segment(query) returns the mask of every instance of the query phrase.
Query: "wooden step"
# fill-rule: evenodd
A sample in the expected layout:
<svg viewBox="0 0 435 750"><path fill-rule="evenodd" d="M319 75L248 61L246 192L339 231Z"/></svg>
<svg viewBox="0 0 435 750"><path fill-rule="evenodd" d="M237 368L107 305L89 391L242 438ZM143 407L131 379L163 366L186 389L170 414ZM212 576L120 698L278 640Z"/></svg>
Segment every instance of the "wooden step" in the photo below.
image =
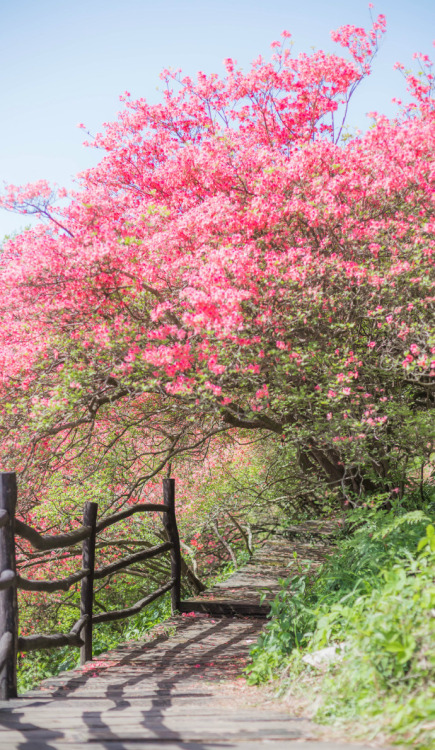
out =
<svg viewBox="0 0 435 750"><path fill-rule="evenodd" d="M270 611L270 604L266 603L262 604L245 601L225 600L208 600L204 599L190 600L181 601L179 609L180 613L188 613L192 612L237 617L255 617L266 618Z"/></svg>

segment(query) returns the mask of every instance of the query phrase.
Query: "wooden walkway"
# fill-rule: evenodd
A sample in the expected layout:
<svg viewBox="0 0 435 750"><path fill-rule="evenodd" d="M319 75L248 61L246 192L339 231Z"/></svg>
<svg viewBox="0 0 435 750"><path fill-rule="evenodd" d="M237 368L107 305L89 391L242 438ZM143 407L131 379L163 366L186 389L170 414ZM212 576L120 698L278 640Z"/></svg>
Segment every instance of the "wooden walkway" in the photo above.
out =
<svg viewBox="0 0 435 750"><path fill-rule="evenodd" d="M276 750L300 747L304 750L363 749L363 745L340 744L315 740L315 727L307 720L289 715L286 707L274 702L265 705L255 688L247 688L240 674L247 661L250 648L264 624L264 619L258 616L236 617L209 614L198 610L212 605L237 609L237 604L259 608L260 593L266 593L269 600L277 586L278 577L287 577L295 546L300 559L310 559L317 565L322 554L322 548L305 541L277 539L264 545L248 565L192 603L190 612L173 618L156 627L145 641L128 643L99 657L84 667L45 681L38 688L15 700L0 704L0 749L5 750L77 750L87 745L94 750L151 750L164 747L168 750L216 750L223 749L258 750L267 746Z"/></svg>
<svg viewBox="0 0 435 750"><path fill-rule="evenodd" d="M310 525L304 525L304 532L295 526L287 532L290 538L274 537L257 550L251 561L232 575L224 582L213 586L198 597L189 599L182 603L182 612L204 612L214 615L266 617L270 610L270 604L279 590L279 580L288 577L297 561L303 564L309 562L313 570L322 562L329 548L328 539L333 531L332 524L325 521L323 525L316 524L316 537L310 530ZM297 555L296 561L293 554Z"/></svg>

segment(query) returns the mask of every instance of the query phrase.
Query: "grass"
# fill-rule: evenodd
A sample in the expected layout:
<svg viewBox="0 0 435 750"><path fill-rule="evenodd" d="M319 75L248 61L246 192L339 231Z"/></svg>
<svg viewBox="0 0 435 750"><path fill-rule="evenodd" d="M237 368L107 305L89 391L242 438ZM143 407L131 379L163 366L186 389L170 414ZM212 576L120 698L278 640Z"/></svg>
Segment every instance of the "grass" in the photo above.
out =
<svg viewBox="0 0 435 750"><path fill-rule="evenodd" d="M428 491L424 507L414 508L415 499L411 497L387 511L382 508L383 498L373 499L373 505L350 513L347 532L338 539L336 550L313 580L307 570L295 569L294 575L282 584L282 589L274 603L270 623L253 650L248 679L253 684L275 680L281 694L294 695L305 690L308 702L317 702L316 720L327 724L366 727L365 734L382 733L393 741L423 750L435 747L435 656L433 648L435 633L435 531L432 522L435 516L434 498ZM330 664L311 666L303 659L307 654L340 644L343 648Z"/></svg>

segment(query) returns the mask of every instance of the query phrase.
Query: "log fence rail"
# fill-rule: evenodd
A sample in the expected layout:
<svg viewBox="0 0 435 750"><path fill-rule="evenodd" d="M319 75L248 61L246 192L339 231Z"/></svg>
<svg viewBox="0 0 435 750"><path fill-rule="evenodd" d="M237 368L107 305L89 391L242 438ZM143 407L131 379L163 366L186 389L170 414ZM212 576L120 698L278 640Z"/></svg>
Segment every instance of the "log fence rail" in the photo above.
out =
<svg viewBox="0 0 435 750"><path fill-rule="evenodd" d="M92 660L92 631L95 624L123 619L137 614L146 606L167 592L171 592L172 613L180 610L181 575L181 562L180 545L175 512L175 480L167 477L163 481L163 504L141 503L97 521L98 504L93 502L85 502L82 527L69 532L55 535L44 535L15 517L17 498L16 473L0 473L0 701L17 697L16 664L18 652L67 646L80 648L80 664ZM170 551L171 565L171 577L169 581L130 607L93 614L94 582L136 563L156 557ZM80 617L68 633L36 634L23 637L18 637L18 618L17 589L40 592L67 591L71 586L81 581L80 604ZM125 557L99 568L95 568L96 540L100 531L135 514L148 512L161 513L168 541ZM82 542L82 569L63 579L42 581L28 579L17 573L15 555L15 535L24 538L39 552L65 548Z"/></svg>

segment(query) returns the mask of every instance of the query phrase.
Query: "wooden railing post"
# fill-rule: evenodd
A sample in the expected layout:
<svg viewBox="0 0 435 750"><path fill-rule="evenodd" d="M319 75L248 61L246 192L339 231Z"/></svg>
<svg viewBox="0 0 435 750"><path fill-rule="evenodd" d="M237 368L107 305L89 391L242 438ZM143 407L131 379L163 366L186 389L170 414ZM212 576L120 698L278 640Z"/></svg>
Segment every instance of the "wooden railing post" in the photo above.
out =
<svg viewBox="0 0 435 750"><path fill-rule="evenodd" d="M171 592L171 596L172 614L179 610L180 606L181 590L181 561L180 544L175 511L175 480L172 478L163 478L163 485L164 504L169 507L169 511L163 515L163 522L173 547L171 551L171 577L176 580Z"/></svg>
<svg viewBox="0 0 435 750"><path fill-rule="evenodd" d="M98 504L94 502L86 502L84 506L83 519L83 525L91 527L91 535L83 541L82 552L82 569L89 569L89 574L81 581L81 589L80 612L81 616L89 615L89 619L83 628L81 634L84 644L80 650L80 664L83 665L88 661L92 661L92 631L93 625L92 621L93 607L93 592L95 560L96 521L98 508Z"/></svg>
<svg viewBox="0 0 435 750"><path fill-rule="evenodd" d="M0 591L0 636L6 656L0 674L0 699L5 700L17 697L16 661L17 657L18 623L17 590L16 579L12 584ZM17 499L16 473L0 473L0 511L2 511L3 522L0 527L0 574L10 570L16 574L14 528L14 521Z"/></svg>

